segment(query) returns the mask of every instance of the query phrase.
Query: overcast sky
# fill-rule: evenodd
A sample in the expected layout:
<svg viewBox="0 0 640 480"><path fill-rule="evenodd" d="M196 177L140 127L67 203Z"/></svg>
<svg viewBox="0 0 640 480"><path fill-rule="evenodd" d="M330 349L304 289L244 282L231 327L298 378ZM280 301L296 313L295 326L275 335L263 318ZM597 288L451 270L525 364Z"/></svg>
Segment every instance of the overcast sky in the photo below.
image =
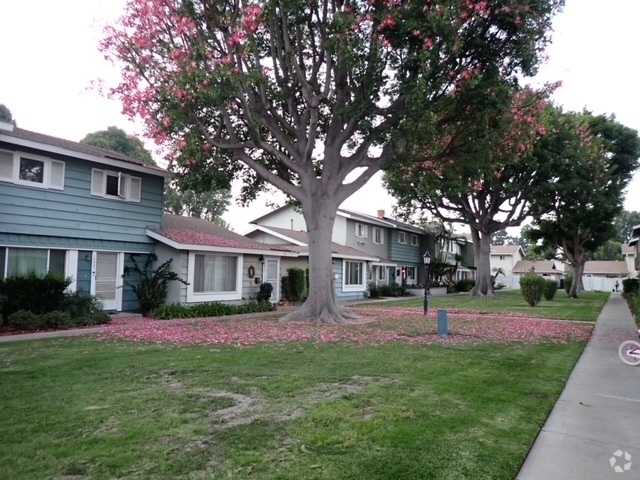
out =
<svg viewBox="0 0 640 480"><path fill-rule="evenodd" d="M124 0L4 0L2 4L2 26L0 30L0 102L8 106L21 128L76 141L91 132L115 125L131 133L139 134L143 128L121 115L119 102L101 97L91 84L100 78L113 85L118 79L118 71L103 59L96 47L101 35L101 27L119 16L125 4ZM569 110L581 110L585 108L595 113L615 114L619 122L640 131L640 103L638 99L638 49L640 45L640 29L636 26L640 13L640 2L636 0L567 0L564 11L554 20L554 43L548 49L549 60L536 79L541 82L562 80L563 84L553 98ZM392 212L393 199L383 191L378 177L344 203L343 207L373 215L380 209ZM234 207L224 216L236 231L242 232L249 221L269 211L261 198L249 208ZM629 187L625 205L626 210L640 210L640 172Z"/></svg>

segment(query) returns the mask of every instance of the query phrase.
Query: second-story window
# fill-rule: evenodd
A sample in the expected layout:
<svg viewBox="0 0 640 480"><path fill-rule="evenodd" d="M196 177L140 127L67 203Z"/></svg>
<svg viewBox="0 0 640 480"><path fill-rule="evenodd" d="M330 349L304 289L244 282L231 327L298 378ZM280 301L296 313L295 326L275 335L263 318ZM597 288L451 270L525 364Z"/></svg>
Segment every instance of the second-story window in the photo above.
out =
<svg viewBox="0 0 640 480"><path fill-rule="evenodd" d="M35 155L17 152L4 151L0 151L0 181L5 181L17 184L50 189L55 189L64 190L65 163L61 161Z"/></svg>
<svg viewBox="0 0 640 480"><path fill-rule="evenodd" d="M414 246L418 246L418 236L414 234L412 234L411 237L411 245Z"/></svg>
<svg viewBox="0 0 640 480"><path fill-rule="evenodd" d="M373 232L373 243L381 245L384 244L384 234L383 229L378 227L374 227Z"/></svg>
<svg viewBox="0 0 640 480"><path fill-rule="evenodd" d="M405 232L399 231L398 234L398 243L405 244L407 243L407 235Z"/></svg>
<svg viewBox="0 0 640 480"><path fill-rule="evenodd" d="M356 223L355 226L355 236L361 238L367 238L368 234L367 229L367 225Z"/></svg>
<svg viewBox="0 0 640 480"><path fill-rule="evenodd" d="M100 196L107 198L115 198L132 202L140 202L141 198L141 179L138 177L134 177L123 173L96 169L92 169L92 176L91 195Z"/></svg>

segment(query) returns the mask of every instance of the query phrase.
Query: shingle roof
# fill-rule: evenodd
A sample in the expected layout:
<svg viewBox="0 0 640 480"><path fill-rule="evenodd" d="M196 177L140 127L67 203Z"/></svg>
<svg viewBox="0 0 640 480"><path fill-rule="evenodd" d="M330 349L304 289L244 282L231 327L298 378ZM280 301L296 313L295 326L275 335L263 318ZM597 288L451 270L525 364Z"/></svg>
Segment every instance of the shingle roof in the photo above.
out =
<svg viewBox="0 0 640 480"><path fill-rule="evenodd" d="M81 153L107 159L117 160L145 167L156 172L165 172L165 170L159 167L146 164L141 161L117 152L81 143L47 135L15 127L12 131L0 129L0 141L5 137L11 137L48 146L60 148L74 152ZM10 141L8 138L3 141Z"/></svg>
<svg viewBox="0 0 640 480"><path fill-rule="evenodd" d="M491 245L491 255L513 255L517 253L522 247L519 245Z"/></svg>
<svg viewBox="0 0 640 480"><path fill-rule="evenodd" d="M563 274L564 272L560 270L555 268L555 262L551 261L533 261L519 260L514 266L512 270L515 273L524 273L531 272L533 267L535 273L542 274Z"/></svg>
<svg viewBox="0 0 640 480"><path fill-rule="evenodd" d="M627 267L626 262L622 261L586 261L583 274L590 274L619 275L625 275L629 273Z"/></svg>
<svg viewBox="0 0 640 480"><path fill-rule="evenodd" d="M292 239L306 245L296 245L288 244L280 245L280 247L301 253L308 254L309 250L308 243L309 245L308 232L268 226L258 227L264 231L272 231ZM344 257L344 256L379 260L380 262L395 263L376 255L366 252L361 251L351 247L344 246L334 242L331 242L332 253L339 257Z"/></svg>
<svg viewBox="0 0 640 480"><path fill-rule="evenodd" d="M163 225L161 229L149 229L153 232L167 239L179 244L242 249L259 250L290 251L290 249L272 245L268 245L255 241L207 221L200 219L175 215L163 214Z"/></svg>
<svg viewBox="0 0 640 480"><path fill-rule="evenodd" d="M631 254L635 254L635 248L634 248L630 245L622 244L622 254L624 255Z"/></svg>

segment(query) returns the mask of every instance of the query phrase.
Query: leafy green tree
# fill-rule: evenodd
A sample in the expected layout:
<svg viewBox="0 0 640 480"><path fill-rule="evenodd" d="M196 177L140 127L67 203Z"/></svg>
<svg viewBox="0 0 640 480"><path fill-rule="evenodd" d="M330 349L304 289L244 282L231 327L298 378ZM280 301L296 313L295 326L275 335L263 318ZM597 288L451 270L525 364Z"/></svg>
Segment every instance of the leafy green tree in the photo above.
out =
<svg viewBox="0 0 640 480"><path fill-rule="evenodd" d="M193 190L181 190L175 183L165 182L164 207L165 212L177 215L183 215L203 219L218 225L224 226L224 221L221 216L228 210L231 203L232 197L230 190L217 190L205 191L200 193Z"/></svg>
<svg viewBox="0 0 640 480"><path fill-rule="evenodd" d="M614 240L607 240L604 244L597 248L597 250L590 255L590 259L593 260L611 261L618 260L624 260L622 253L622 243L618 242Z"/></svg>
<svg viewBox="0 0 640 480"><path fill-rule="evenodd" d="M110 125L107 129L87 134L81 141L82 143L118 152L140 161L146 164L156 166L156 162L154 161L150 152L144 148L142 141L135 137L126 133L123 129Z"/></svg>
<svg viewBox="0 0 640 480"><path fill-rule="evenodd" d="M481 104L494 95L489 90L503 79L516 80L534 73L554 15L564 2L560 0L493 0L473 3L467 0L400 1L328 0L266 0L255 4L225 0L158 1L130 0L122 19L107 30L101 47L106 56L122 65L123 80L111 93L122 100L125 113L144 119L150 136L174 151L171 160L181 172L201 179L209 187L227 186L233 176L244 180L243 199L254 198L257 192L269 184L300 202L310 238L310 292L303 306L284 320L315 320L344 323L350 314L336 303L331 260L331 233L339 205L386 165L429 136L431 124L464 116L468 100ZM441 108L451 113L447 118L440 114Z"/></svg>
<svg viewBox="0 0 640 480"><path fill-rule="evenodd" d="M12 114L9 108L4 104L0 104L0 120L4 120L4 121L12 123L16 126L16 122L12 115Z"/></svg>
<svg viewBox="0 0 640 480"><path fill-rule="evenodd" d="M555 156L562 161L556 163L553 179L544 185L536 202L540 215L534 215L533 229L527 232L527 236L541 247L559 251L572 265L574 272L569 294L574 299L582 288L582 272L589 255L615 236L614 218L622 212L623 193L638 165L638 157L640 153L640 142L636 131L619 124L614 117L594 116L587 113L563 113L557 109L551 129L551 134L544 137L539 151Z"/></svg>
<svg viewBox="0 0 640 480"><path fill-rule="evenodd" d="M616 232L615 241L622 243L627 243L631 238L631 233L634 226L640 225L640 211L628 211L624 210L615 218L615 226Z"/></svg>
<svg viewBox="0 0 640 480"><path fill-rule="evenodd" d="M424 160L418 162L409 159L404 163L390 164L385 174L386 185L398 200L398 210L408 217L421 209L446 222L465 224L471 229L477 278L470 296L494 296L490 263L490 252L492 237L505 228L518 226L528 217L532 207L533 191L545 182L548 169L542 168L538 159L532 155L532 146L545 130L543 123L546 100L551 88L539 92L518 89L506 82L493 87L495 104L468 104L464 117L441 128L438 135L447 146L446 153L440 153L445 162L436 159L439 153L428 147L417 151L415 155L423 155Z"/></svg>

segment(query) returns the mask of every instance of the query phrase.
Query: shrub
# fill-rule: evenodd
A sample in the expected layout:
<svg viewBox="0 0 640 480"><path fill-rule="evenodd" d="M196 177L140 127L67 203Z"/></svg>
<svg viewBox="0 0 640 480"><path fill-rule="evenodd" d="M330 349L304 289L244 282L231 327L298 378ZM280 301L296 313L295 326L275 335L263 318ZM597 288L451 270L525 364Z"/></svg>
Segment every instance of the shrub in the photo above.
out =
<svg viewBox="0 0 640 480"><path fill-rule="evenodd" d="M638 279L630 278L632 279L625 279L622 281L623 289L624 294L634 295L640 291L640 283Z"/></svg>
<svg viewBox="0 0 640 480"><path fill-rule="evenodd" d="M167 295L168 281L178 281L186 285L189 283L182 279L171 268L172 259L169 259L154 270L150 269L153 262L157 261L157 256L153 253L148 255L142 269L135 258L141 254L132 254L130 256L133 266L129 266L125 267L124 272L125 276L137 274L138 282L125 282L125 284L131 288L138 300L138 309L144 315L148 315L165 302Z"/></svg>
<svg viewBox="0 0 640 480"><path fill-rule="evenodd" d="M256 296L256 301L259 303L270 303L270 298L273 290L273 286L270 282L265 282L260 284L259 290Z"/></svg>
<svg viewBox="0 0 640 480"><path fill-rule="evenodd" d="M39 275L32 271L24 275L14 275L0 282L0 293L3 322L7 322L10 315L21 310L30 311L36 315L64 309L65 291L72 282L72 278L66 278L51 272L43 276Z"/></svg>
<svg viewBox="0 0 640 480"><path fill-rule="evenodd" d="M554 280L545 280L544 291L544 296L545 300L550 301L552 301L554 298L558 288L557 282Z"/></svg>
<svg viewBox="0 0 640 480"><path fill-rule="evenodd" d="M190 318L213 317L270 311L272 305L268 302L256 303L252 303L241 305L231 305L218 302L210 302L196 305L183 305L175 303L161 306L152 313L154 318L167 320L171 319Z"/></svg>
<svg viewBox="0 0 640 480"><path fill-rule="evenodd" d="M289 286L290 295L292 295L288 298L292 301L297 302L303 299L305 292L305 286L306 282L305 277L305 271L299 268L294 267L287 269L289 283L288 288Z"/></svg>
<svg viewBox="0 0 640 480"><path fill-rule="evenodd" d="M567 294L569 294L571 288L572 282L572 278L571 276L567 276L564 281L564 289Z"/></svg>
<svg viewBox="0 0 640 480"><path fill-rule="evenodd" d="M24 310L20 310L8 316L8 324L11 326L20 329L29 330L52 329L74 325L70 317L66 312L58 311L54 311L40 314L36 314L30 311Z"/></svg>
<svg viewBox="0 0 640 480"><path fill-rule="evenodd" d="M368 284L368 294L369 298L380 298L381 296L381 288L377 285L372 282Z"/></svg>
<svg viewBox="0 0 640 480"><path fill-rule="evenodd" d="M379 285L379 297L395 297L404 296L406 293L406 287L402 285L395 284L391 285Z"/></svg>
<svg viewBox="0 0 640 480"><path fill-rule="evenodd" d="M539 303L542 298L546 282L544 278L534 273L527 273L520 278L520 285L521 291L525 299L530 306L534 307Z"/></svg>
<svg viewBox="0 0 640 480"><path fill-rule="evenodd" d="M462 279L455 283L455 290L458 292L468 292L472 290L475 285L475 281L471 279Z"/></svg>
<svg viewBox="0 0 640 480"><path fill-rule="evenodd" d="M74 324L93 325L108 323L110 320L110 316L103 311L101 302L95 297L84 291L81 290L76 292L66 294L65 301L64 310L70 317Z"/></svg>

